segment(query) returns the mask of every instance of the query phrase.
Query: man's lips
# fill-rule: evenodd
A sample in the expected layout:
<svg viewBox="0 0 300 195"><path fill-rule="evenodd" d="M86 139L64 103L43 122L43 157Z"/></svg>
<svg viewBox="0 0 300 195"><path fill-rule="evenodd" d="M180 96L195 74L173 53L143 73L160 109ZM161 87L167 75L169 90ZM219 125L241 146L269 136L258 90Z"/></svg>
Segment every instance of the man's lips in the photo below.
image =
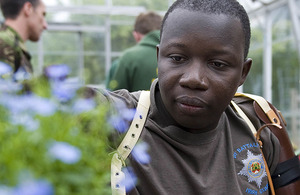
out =
<svg viewBox="0 0 300 195"><path fill-rule="evenodd" d="M201 99L197 97L181 96L177 98L176 97L176 102L179 102L177 103L182 104L186 106L197 107L201 107L201 108L205 107L206 103Z"/></svg>
<svg viewBox="0 0 300 195"><path fill-rule="evenodd" d="M187 115L198 115L202 113L206 106L206 103L197 97L194 97L183 96L176 98L176 102L180 111L184 114Z"/></svg>

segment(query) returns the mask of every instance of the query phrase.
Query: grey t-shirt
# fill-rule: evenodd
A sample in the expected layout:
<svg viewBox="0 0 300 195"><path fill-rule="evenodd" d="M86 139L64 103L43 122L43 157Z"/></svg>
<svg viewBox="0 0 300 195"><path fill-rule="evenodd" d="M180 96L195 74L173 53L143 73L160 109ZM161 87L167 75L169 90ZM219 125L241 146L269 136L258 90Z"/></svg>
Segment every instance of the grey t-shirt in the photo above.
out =
<svg viewBox="0 0 300 195"><path fill-rule="evenodd" d="M149 146L149 153L151 157L150 164L141 164L135 161L131 155L129 155L127 165L133 167L134 171L138 178L137 186L127 194L133 195L137 194L146 195L189 195L248 194L269 194L267 175L265 169L259 146L247 124L243 120L230 106L224 111L217 126L213 131L196 134L190 133L179 127L165 109L160 98L157 81L151 86L151 104L146 122L139 140L146 142ZM280 147L277 139L268 129L262 132L262 136L264 145L264 152L268 166L271 172L275 170L279 157L279 153ZM255 115L252 104L252 100L245 98L235 98L235 102L243 109L257 129L261 126L259 119ZM140 92L130 94L124 90L111 93L112 100L122 99L126 101L128 107L136 107Z"/></svg>

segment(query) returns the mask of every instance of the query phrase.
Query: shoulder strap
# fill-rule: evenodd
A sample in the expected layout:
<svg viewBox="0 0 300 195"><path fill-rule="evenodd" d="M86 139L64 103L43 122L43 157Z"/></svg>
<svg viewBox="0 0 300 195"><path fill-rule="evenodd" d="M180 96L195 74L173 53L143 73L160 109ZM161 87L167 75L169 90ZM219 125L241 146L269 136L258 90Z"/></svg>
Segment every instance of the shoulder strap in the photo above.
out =
<svg viewBox="0 0 300 195"><path fill-rule="evenodd" d="M273 105L268 102L263 98L259 96L249 94L245 94L237 93L236 96L243 96L248 97L254 100L254 109L257 115L264 123L269 125L269 127L274 135L277 137L280 143L281 147L279 163L280 163L293 158L295 156L291 142L286 129L286 123L280 111L277 110Z"/></svg>
<svg viewBox="0 0 300 195"><path fill-rule="evenodd" d="M256 136L256 130L254 126L250 120L246 115L237 104L233 101L231 101L231 103L240 116L243 118L251 130L254 136L255 134Z"/></svg>
<svg viewBox="0 0 300 195"><path fill-rule="evenodd" d="M235 96L243 96L248 97L256 101L253 102L255 112L260 119L265 123L257 132L256 139L260 140L259 139L259 135L263 128L267 126L275 136L276 136L280 143L280 155L278 164L274 174L272 177L274 183L274 187L278 193L283 194L299 194L300 188L300 173L296 171L300 171L300 162L297 157L295 159L295 154L293 149L292 144L286 129L286 123L280 111L275 108L272 104L268 102L263 98L259 96L248 94L241 94L239 93ZM298 166L293 167L293 163L297 159ZM279 168L284 166L286 171L285 173ZM293 171L293 175L289 174Z"/></svg>
<svg viewBox="0 0 300 195"><path fill-rule="evenodd" d="M259 130L257 132L254 126L250 120L247 116L242 110L235 102L231 101L231 103L234 107L238 113L246 122L251 130L257 141L260 145L260 148L264 162L268 180L272 195L275 195L275 192L271 176L268 166L263 153L262 148L262 142L260 141L259 132L258 134ZM273 113L268 109L270 109L274 112L269 106L266 100L263 97L247 94L238 93L234 95L237 96L244 96L252 99L258 103L266 113L271 113L270 117ZM262 129L264 128L259 128Z"/></svg>
<svg viewBox="0 0 300 195"><path fill-rule="evenodd" d="M142 91L139 99L134 118L130 126L128 131L125 136L118 148L116 153L113 156L111 163L111 187L113 195L125 195L126 193L125 187L120 185L120 182L126 177L122 171L122 167L125 166L125 161L137 142L139 138L145 123L150 105L150 91Z"/></svg>
<svg viewBox="0 0 300 195"><path fill-rule="evenodd" d="M275 124L280 125L280 121L278 117L274 111L269 105L269 104L263 97L251 94L243 93L236 93L235 96L240 96L247 97L254 100L257 103L267 116L272 124Z"/></svg>

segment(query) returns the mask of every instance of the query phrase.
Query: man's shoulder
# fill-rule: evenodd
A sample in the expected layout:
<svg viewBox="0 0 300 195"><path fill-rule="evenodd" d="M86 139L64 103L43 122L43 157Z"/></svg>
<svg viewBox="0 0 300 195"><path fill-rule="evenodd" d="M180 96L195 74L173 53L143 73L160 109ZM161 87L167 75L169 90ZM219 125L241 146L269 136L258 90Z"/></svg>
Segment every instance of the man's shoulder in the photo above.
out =
<svg viewBox="0 0 300 195"><path fill-rule="evenodd" d="M254 100L248 97L242 96L234 96L232 100L232 101L238 105L238 106L246 115L251 121L253 123L256 125L260 125L260 121L255 111L254 106L253 104Z"/></svg>
<svg viewBox="0 0 300 195"><path fill-rule="evenodd" d="M239 96L235 95L233 98L233 101L237 103L238 104L246 104L250 102L253 102L253 99L250 98L245 96Z"/></svg>
<svg viewBox="0 0 300 195"><path fill-rule="evenodd" d="M125 50L124 51L122 57L121 55L121 59L123 57L133 56L140 51L140 45L137 44L133 46L129 48L128 48Z"/></svg>
<svg viewBox="0 0 300 195"><path fill-rule="evenodd" d="M4 62L9 64L14 67L15 65L15 60L20 50L16 49L19 47L16 45L15 44L15 36L13 32L7 28L2 27L0 30L0 60Z"/></svg>
<svg viewBox="0 0 300 195"><path fill-rule="evenodd" d="M12 31L8 28L1 28L0 31L0 38L1 42L0 43L1 45L5 44L11 46L13 46L15 41L15 35L13 31Z"/></svg>
<svg viewBox="0 0 300 195"><path fill-rule="evenodd" d="M99 96L101 102L108 102L114 105L116 105L125 104L127 108L135 108L137 104L141 91L133 92L129 92L129 91L125 89L121 89L113 91L111 91L104 89L92 89L98 94L98 98Z"/></svg>
<svg viewBox="0 0 300 195"><path fill-rule="evenodd" d="M148 47L152 48L156 48L156 44L157 46L160 42L160 32L159 30L156 30L152 31L145 35L143 39L139 42L139 45Z"/></svg>
<svg viewBox="0 0 300 195"><path fill-rule="evenodd" d="M123 54L120 58L119 64L122 66L123 66L127 64L130 66L131 66L135 63L137 63L137 61L139 58L142 52L141 51L137 45L135 46L134 46L125 50L123 53Z"/></svg>
<svg viewBox="0 0 300 195"><path fill-rule="evenodd" d="M144 61L148 59L149 55L151 56L152 54L150 53L156 54L156 50L155 48L151 48L140 45L136 45L130 48L129 48L123 52L123 54L120 59L120 64L127 63L125 62L135 63L136 60L140 61L142 60Z"/></svg>

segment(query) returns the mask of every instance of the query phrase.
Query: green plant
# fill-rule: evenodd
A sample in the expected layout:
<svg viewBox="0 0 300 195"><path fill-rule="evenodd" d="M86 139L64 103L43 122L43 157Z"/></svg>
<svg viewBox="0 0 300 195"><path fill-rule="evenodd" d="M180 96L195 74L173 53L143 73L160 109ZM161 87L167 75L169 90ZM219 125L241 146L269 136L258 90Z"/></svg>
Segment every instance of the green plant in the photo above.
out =
<svg viewBox="0 0 300 195"><path fill-rule="evenodd" d="M26 73L22 72L14 75L9 75L10 67L0 62L0 73L1 77L0 84L0 194L24 194L37 195L60 194L111 194L109 185L110 177L110 161L111 157L108 152L110 127L106 122L108 107L99 101L93 90L83 87L78 83L70 82L67 78L69 71L68 67L64 65L56 65L47 67L43 76L27 80L23 80Z"/></svg>

